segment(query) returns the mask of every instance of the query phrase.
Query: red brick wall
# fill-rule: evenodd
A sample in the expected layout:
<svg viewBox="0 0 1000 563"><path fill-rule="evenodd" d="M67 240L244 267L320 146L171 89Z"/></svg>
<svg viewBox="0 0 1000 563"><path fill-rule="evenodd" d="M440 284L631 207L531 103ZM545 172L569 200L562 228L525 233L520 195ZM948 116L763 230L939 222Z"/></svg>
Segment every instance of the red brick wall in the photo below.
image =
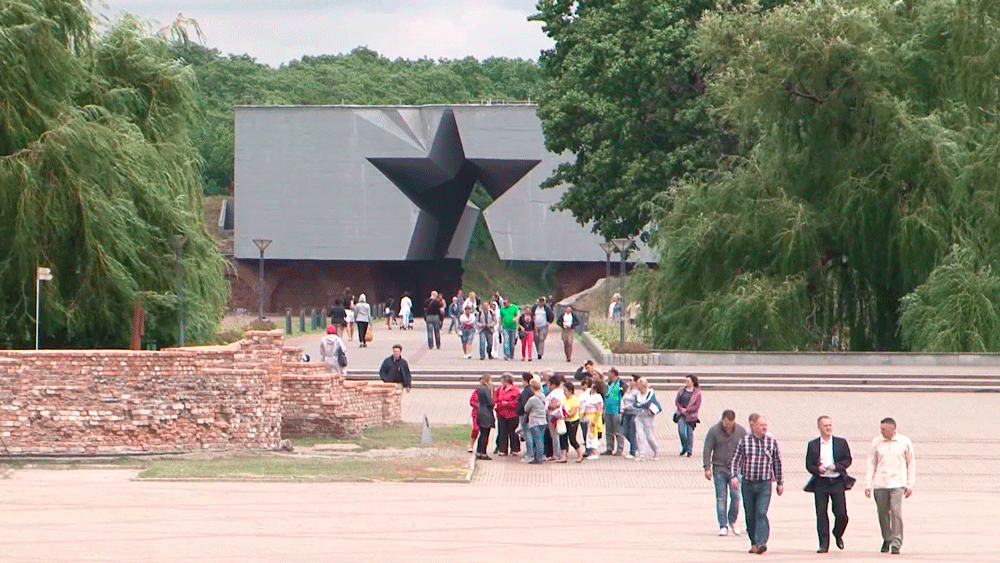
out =
<svg viewBox="0 0 1000 563"><path fill-rule="evenodd" d="M289 405L289 421L301 419L306 406L317 405L328 422L322 428L353 433L368 425L400 420L399 393L385 385L357 386L322 373L307 373L294 351L284 349L281 331L247 333L246 339L228 347L174 349L156 352L114 350L0 351L0 436L10 455L189 452L205 449L274 449L282 438L284 401ZM299 384L310 378L318 380L310 384Z"/></svg>

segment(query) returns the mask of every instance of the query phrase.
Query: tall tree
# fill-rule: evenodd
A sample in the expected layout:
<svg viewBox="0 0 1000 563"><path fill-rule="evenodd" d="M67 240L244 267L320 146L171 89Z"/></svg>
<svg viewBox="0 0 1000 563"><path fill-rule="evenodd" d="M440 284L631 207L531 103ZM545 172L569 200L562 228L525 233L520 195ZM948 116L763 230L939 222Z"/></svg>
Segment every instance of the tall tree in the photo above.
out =
<svg viewBox="0 0 1000 563"><path fill-rule="evenodd" d="M576 160L559 166L543 187L569 186L557 207L570 211L582 225L593 220L593 230L609 238L642 234L651 216L647 203L657 194L667 191L672 179L715 165L722 151L723 139L707 113L703 97L703 65L691 57L689 47L696 22L704 11L715 6L715 0L630 0L587 2L564 0L540 0L534 19L543 23L543 31L556 42L554 48L544 53L539 61L549 83L539 99L539 113L549 151L574 153Z"/></svg>
<svg viewBox="0 0 1000 563"><path fill-rule="evenodd" d="M1000 350L999 296L996 273L1000 254L1000 87L1000 7L988 0L931 0L888 3L878 0L811 0L765 12L736 10L705 15L694 44L701 61L719 71L709 81L712 100L753 146L746 158L716 173L678 183L673 197L659 201L655 240L661 254L659 271L644 274L648 319L660 345L693 348L820 349L835 325L843 328L852 349Z"/></svg>
<svg viewBox="0 0 1000 563"><path fill-rule="evenodd" d="M90 12L81 0L0 0L0 187L0 246L6 249L0 258L0 345L22 347L34 341L35 266L51 266L55 277L42 294L42 338L47 347L125 346L128 342L131 312L136 295L144 297L149 333L161 343L172 343L178 331L173 234L189 236L183 251L188 335L193 341L209 339L220 320L226 292L223 261L203 222L199 158L188 137L195 106L192 73L172 59L168 42L149 36L137 20L126 18L102 35L95 35Z"/></svg>

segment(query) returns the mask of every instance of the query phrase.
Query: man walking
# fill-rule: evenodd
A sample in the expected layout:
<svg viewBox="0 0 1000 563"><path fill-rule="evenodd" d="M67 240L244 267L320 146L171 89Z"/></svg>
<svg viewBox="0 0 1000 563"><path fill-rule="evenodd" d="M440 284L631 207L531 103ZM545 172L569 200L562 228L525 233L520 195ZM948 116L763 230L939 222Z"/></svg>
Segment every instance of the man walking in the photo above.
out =
<svg viewBox="0 0 1000 563"><path fill-rule="evenodd" d="M500 313L501 327L503 331L503 351L505 360L512 360L514 357L514 343L517 337L517 332L518 326L515 319L520 311L519 307L511 302L509 298L503 299L503 307L500 308Z"/></svg>
<svg viewBox="0 0 1000 563"><path fill-rule="evenodd" d="M897 433L895 420L887 417L880 421L880 435L874 439L869 454L866 478L865 497L870 498L874 495L883 542L880 551L884 553L889 551L893 554L899 554L903 538L902 507L902 500L911 496L915 481L916 467L913 446L909 438Z"/></svg>
<svg viewBox="0 0 1000 563"><path fill-rule="evenodd" d="M392 355L386 358L383 362L379 370L380 379L384 382L398 383L402 385L406 392L410 392L411 384L411 374L407 361L401 357L402 347L400 344L394 344L392 348Z"/></svg>
<svg viewBox="0 0 1000 563"><path fill-rule="evenodd" d="M771 498L771 481L776 483L776 491L779 496L783 494L783 479L781 459L777 440L767 433L767 417L759 416L752 425L751 432L739 441L730 465L731 483L732 488L741 487L746 521L746 529L751 545L749 553L762 554L767 550L766 544L769 537L769 524L767 513Z"/></svg>
<svg viewBox="0 0 1000 563"><path fill-rule="evenodd" d="M703 451L703 464L706 479L713 481L715 491L719 536L724 536L731 532L735 535L740 534L737 522L739 510L740 494L738 489L729 485L732 477L728 464L734 455L738 444L746 435L746 430L735 422L735 411L727 409L723 411L720 421L710 428L705 439Z"/></svg>
<svg viewBox="0 0 1000 563"><path fill-rule="evenodd" d="M805 463L806 469L812 476L805 487L805 491L814 493L819 544L818 554L829 552L830 532L828 506L831 502L835 519L833 533L838 549L844 549L843 535L848 523L845 491L851 489L855 480L846 473L852 462L850 449L846 439L832 435L833 425L831 417L823 415L816 420L820 436L807 444Z"/></svg>
<svg viewBox="0 0 1000 563"><path fill-rule="evenodd" d="M444 304L437 291L432 291L424 306L428 348L430 350L441 347L440 331L442 326L442 316L445 311Z"/></svg>
<svg viewBox="0 0 1000 563"><path fill-rule="evenodd" d="M487 302L482 302L480 308L476 315L476 326L479 336L479 354L481 361L493 356L493 351L492 347L493 337L497 324L497 318Z"/></svg>
<svg viewBox="0 0 1000 563"><path fill-rule="evenodd" d="M532 313L534 318L535 328L534 342L538 359L541 360L544 354L545 342L549 329L549 325L554 319L554 313L552 309L546 302L545 297L539 297L536 304L532 308Z"/></svg>

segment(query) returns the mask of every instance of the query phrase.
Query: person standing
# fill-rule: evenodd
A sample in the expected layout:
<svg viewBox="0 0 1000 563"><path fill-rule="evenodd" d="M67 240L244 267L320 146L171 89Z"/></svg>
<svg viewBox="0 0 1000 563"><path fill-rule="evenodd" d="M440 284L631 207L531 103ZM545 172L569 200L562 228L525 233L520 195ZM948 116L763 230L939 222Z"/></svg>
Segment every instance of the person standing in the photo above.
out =
<svg viewBox="0 0 1000 563"><path fill-rule="evenodd" d="M567 412L565 405L565 390L562 386L563 380L561 375L553 374L548 379L549 391L545 398L546 402L548 421L548 428L552 446L552 460L558 463L566 463L566 452L561 446L567 431L565 419Z"/></svg>
<svg viewBox="0 0 1000 563"><path fill-rule="evenodd" d="M537 353L537 357L540 361L543 358L545 343L548 334L549 324L553 322L554 318L554 314L551 307L546 302L545 297L539 297L536 303L532 308L532 314L534 318L535 327L534 334L534 343Z"/></svg>
<svg viewBox="0 0 1000 563"><path fill-rule="evenodd" d="M379 370L380 379L384 382L388 382L401 384L403 388L406 392L410 392L411 384L411 375L408 363L401 355L402 347L400 344L394 344L392 348L392 354L384 360Z"/></svg>
<svg viewBox="0 0 1000 563"><path fill-rule="evenodd" d="M476 328L476 316L471 306L466 306L464 313L460 316L459 321L460 338L463 349L463 357L466 359L471 359L472 340L473 340Z"/></svg>
<svg viewBox="0 0 1000 563"><path fill-rule="evenodd" d="M495 359L502 353L501 340L501 332L499 324L500 314L499 304L494 301L489 301L488 303L490 311L495 322L492 334L492 349L489 355L490 359Z"/></svg>
<svg viewBox="0 0 1000 563"><path fill-rule="evenodd" d="M330 324L336 327L339 333L342 333L346 325L346 309L343 305L343 302L341 298L335 298L333 306L329 309Z"/></svg>
<svg viewBox="0 0 1000 563"><path fill-rule="evenodd" d="M359 341L360 347L367 347L367 341L366 339L372 318L371 307L367 302L366 294L361 294L359 297L354 309L355 315L355 319L358 329Z"/></svg>
<svg viewBox="0 0 1000 563"><path fill-rule="evenodd" d="M403 330L412 329L412 300L409 296L408 292L404 292L400 300L399 315L400 313L400 329Z"/></svg>
<svg viewBox="0 0 1000 563"><path fill-rule="evenodd" d="M742 492L748 538L751 542L749 553L762 554L767 550L766 544L769 537L770 528L767 514L771 498L771 482L775 481L777 494L781 496L784 490L781 458L778 441L767 433L767 417L758 416L751 427L751 432L738 442L735 452L729 466L731 478L730 484L734 488L740 487Z"/></svg>
<svg viewBox="0 0 1000 563"><path fill-rule="evenodd" d="M730 487L732 476L729 469L729 463L732 459L738 444L746 435L746 430L735 422L735 411L728 409L723 411L720 421L711 427L706 436L703 449L703 463L706 479L713 481L716 499L717 518L719 526L719 536L726 536L730 531L735 535L739 535L738 519L740 496L738 488Z"/></svg>
<svg viewBox="0 0 1000 563"><path fill-rule="evenodd" d="M442 325L442 315L444 311L444 304L437 291L432 291L424 305L426 330L427 334L428 349L440 349L441 343L440 333Z"/></svg>
<svg viewBox="0 0 1000 563"><path fill-rule="evenodd" d="M575 335L575 329L578 325L579 321L571 306L567 305L560 316L558 323L561 329L561 339L563 344L564 352L567 362L572 362L573 347Z"/></svg>
<svg viewBox="0 0 1000 563"><path fill-rule="evenodd" d="M637 382L636 414L635 421L636 427L637 455L636 460L645 461L650 457L655 461L658 456L658 446L655 436L655 416L662 411L662 407L658 401L653 390L645 378L639 378Z"/></svg>
<svg viewBox="0 0 1000 563"><path fill-rule="evenodd" d="M696 375L688 375L685 379L685 386L678 391L675 397L675 406L676 410L673 419L677 425L681 447L680 456L692 457L694 439L693 434L695 427L699 421L698 414L702 400L702 396L698 379Z"/></svg>
<svg viewBox="0 0 1000 563"><path fill-rule="evenodd" d="M817 521L817 531L819 543L818 553L825 553L829 551L830 533L828 506L831 502L835 519L833 534L838 549L844 549L843 535L848 523L846 504L846 490L851 489L855 481L846 471L852 463L850 448L845 438L832 436L833 426L831 417L825 415L816 419L820 435L807 444L805 463L806 469L812 476L804 488L805 492L814 492Z"/></svg>
<svg viewBox="0 0 1000 563"><path fill-rule="evenodd" d="M624 393L624 383L620 378L618 370L613 367L608 370L608 379L606 383L606 395L603 405L606 446L605 455L622 455L625 448L621 409L621 400Z"/></svg>
<svg viewBox="0 0 1000 563"><path fill-rule="evenodd" d="M521 342L522 361L532 361L533 351L532 347L535 331L535 326L534 317L528 307L524 307L522 313L517 319L519 335Z"/></svg>
<svg viewBox="0 0 1000 563"><path fill-rule="evenodd" d="M525 422L527 429L525 436L525 446L526 450L525 459L529 464L543 464L543 436L547 428L546 408L544 399L541 390L541 382L537 379L531 379L525 389L530 389L531 394L525 402Z"/></svg>
<svg viewBox="0 0 1000 563"><path fill-rule="evenodd" d="M527 416L525 410L525 406L527 401L533 394L530 383L535 377L529 372L522 372L522 378L524 385L520 393L516 409L516 415L518 415L522 438L527 439L529 427L527 421ZM530 453L526 451L525 455L525 459L531 458Z"/></svg>
<svg viewBox="0 0 1000 563"><path fill-rule="evenodd" d="M916 465L913 444L909 438L897 433L895 420L887 417L880 421L880 435L874 438L869 454L866 478L865 497L870 498L874 495L883 542L880 551L899 555L903 539L902 500L912 495L916 476Z"/></svg>
<svg viewBox="0 0 1000 563"><path fill-rule="evenodd" d="M493 411L494 407L491 377L489 374L484 374L479 381L480 385L477 388L477 414L476 419L479 430L477 445L476 459L485 460L491 459L487 453L487 449L490 432L495 425L495 421Z"/></svg>
<svg viewBox="0 0 1000 563"><path fill-rule="evenodd" d="M627 459L634 459L637 453L636 420L638 397L638 391L637 386L639 375L633 374L631 383L628 386L624 393L621 404L622 414L622 426L625 437L629 444L629 451L623 456Z"/></svg>
<svg viewBox="0 0 1000 563"><path fill-rule="evenodd" d="M327 325L326 334L321 340L320 345L320 355L321 359L327 366L330 372L342 375L346 374L345 367L340 365L340 354L343 354L346 364L346 349L343 340L338 336L336 324Z"/></svg>
<svg viewBox="0 0 1000 563"><path fill-rule="evenodd" d="M394 306L394 299L390 296L385 303L384 307L383 312L386 322L386 326L388 330L391 330L391 325L395 317Z"/></svg>
<svg viewBox="0 0 1000 563"><path fill-rule="evenodd" d="M516 319L520 310L518 306L510 301L507 297L503 301L503 305L500 309L501 328L503 333L503 351L505 360L513 360L514 356L514 344L517 334L518 325Z"/></svg>
<svg viewBox="0 0 1000 563"><path fill-rule="evenodd" d="M497 323L497 318L487 302L480 303L480 308L476 315L476 326L479 336L479 355L481 360L493 357L493 338ZM459 324L459 331L461 334L461 324Z"/></svg>
<svg viewBox="0 0 1000 563"><path fill-rule="evenodd" d="M520 450L520 444L516 431L518 426L517 407L520 396L520 390L514 385L512 373L504 373L501 377L501 386L495 389L493 393L493 398L496 414L497 428L496 451L502 456L519 454Z"/></svg>

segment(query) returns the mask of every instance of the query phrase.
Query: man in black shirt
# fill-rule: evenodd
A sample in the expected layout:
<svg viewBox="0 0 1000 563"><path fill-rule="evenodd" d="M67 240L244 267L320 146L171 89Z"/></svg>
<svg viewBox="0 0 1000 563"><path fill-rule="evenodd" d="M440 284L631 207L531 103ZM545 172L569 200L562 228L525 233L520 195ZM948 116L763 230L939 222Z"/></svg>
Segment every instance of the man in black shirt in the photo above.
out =
<svg viewBox="0 0 1000 563"><path fill-rule="evenodd" d="M442 325L442 315L444 312L444 303L436 291L432 291L429 298L424 304L425 318L427 334L428 348L433 350L435 347L440 350L441 344L440 332Z"/></svg>
<svg viewBox="0 0 1000 563"><path fill-rule="evenodd" d="M401 384L404 389L409 393L411 386L411 373L407 361L401 357L402 347L400 344L394 344L392 348L392 355L386 358L381 365L379 372L380 379L384 382L395 383Z"/></svg>

